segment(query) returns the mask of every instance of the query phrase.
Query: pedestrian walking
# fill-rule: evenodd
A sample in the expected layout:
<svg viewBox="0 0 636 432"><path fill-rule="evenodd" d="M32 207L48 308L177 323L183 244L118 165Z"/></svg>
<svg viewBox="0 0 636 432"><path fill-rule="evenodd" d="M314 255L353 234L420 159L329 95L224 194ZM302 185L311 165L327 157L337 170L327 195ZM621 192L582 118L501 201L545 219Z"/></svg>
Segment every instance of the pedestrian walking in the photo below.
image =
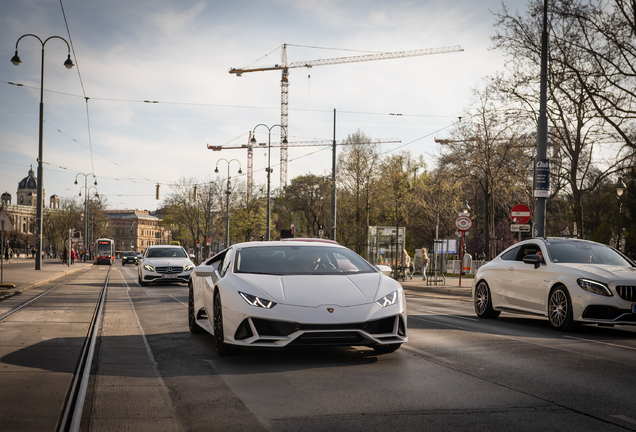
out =
<svg viewBox="0 0 636 432"><path fill-rule="evenodd" d="M71 249L71 265L74 265L77 257L76 253L74 249Z"/></svg>
<svg viewBox="0 0 636 432"><path fill-rule="evenodd" d="M411 259L408 253L405 249L403 249L401 258L401 262L400 265L404 268L405 280L408 276L411 280L412 278L412 269L411 271L412 266Z"/></svg>
<svg viewBox="0 0 636 432"><path fill-rule="evenodd" d="M65 248L62 255L63 263L63 264L67 264L68 262L68 258L69 252L68 254L68 250L65 246Z"/></svg>
<svg viewBox="0 0 636 432"><path fill-rule="evenodd" d="M421 269L423 280L426 280L426 269L430 260L427 254L427 252L426 248L422 248L422 256Z"/></svg>

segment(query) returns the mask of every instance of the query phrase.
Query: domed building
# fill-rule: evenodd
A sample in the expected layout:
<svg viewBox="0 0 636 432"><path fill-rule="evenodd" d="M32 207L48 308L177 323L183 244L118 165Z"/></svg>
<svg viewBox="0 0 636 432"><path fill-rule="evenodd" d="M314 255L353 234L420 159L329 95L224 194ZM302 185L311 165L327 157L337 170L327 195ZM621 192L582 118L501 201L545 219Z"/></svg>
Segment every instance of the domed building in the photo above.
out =
<svg viewBox="0 0 636 432"><path fill-rule="evenodd" d="M16 203L18 205L37 207L37 178L34 177L34 172L31 167L28 172L28 176L21 180L18 184ZM45 194L43 189L42 203L44 209L44 200Z"/></svg>
<svg viewBox="0 0 636 432"><path fill-rule="evenodd" d="M6 192L2 194L1 199L2 205L10 205L12 200L12 197L10 193Z"/></svg>

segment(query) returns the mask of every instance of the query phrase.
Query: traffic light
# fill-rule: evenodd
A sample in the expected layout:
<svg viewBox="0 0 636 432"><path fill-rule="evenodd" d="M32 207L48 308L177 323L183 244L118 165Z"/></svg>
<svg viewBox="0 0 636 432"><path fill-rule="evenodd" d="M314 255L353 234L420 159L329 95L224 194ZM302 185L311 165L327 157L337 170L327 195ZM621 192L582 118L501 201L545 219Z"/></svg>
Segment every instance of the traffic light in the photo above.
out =
<svg viewBox="0 0 636 432"><path fill-rule="evenodd" d="M74 231L73 233L73 237L76 238L80 238L81 236L81 232L79 231Z"/></svg>

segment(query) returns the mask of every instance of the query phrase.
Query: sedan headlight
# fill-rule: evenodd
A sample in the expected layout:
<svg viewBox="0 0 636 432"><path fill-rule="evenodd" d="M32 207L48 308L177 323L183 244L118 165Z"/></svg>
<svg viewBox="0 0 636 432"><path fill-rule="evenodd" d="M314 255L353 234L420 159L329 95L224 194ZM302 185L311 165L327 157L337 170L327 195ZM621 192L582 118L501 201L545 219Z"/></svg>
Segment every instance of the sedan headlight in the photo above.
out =
<svg viewBox="0 0 636 432"><path fill-rule="evenodd" d="M265 299L249 294L243 293L244 292L239 292L240 295L249 305L262 308L269 309L273 308L277 303L269 300Z"/></svg>
<svg viewBox="0 0 636 432"><path fill-rule="evenodd" d="M377 304L381 307L385 307L393 305L397 302L398 297L398 293L397 290L396 290L391 293L383 297L375 302Z"/></svg>
<svg viewBox="0 0 636 432"><path fill-rule="evenodd" d="M188 271L194 269L194 264L189 264L185 266L183 271Z"/></svg>
<svg viewBox="0 0 636 432"><path fill-rule="evenodd" d="M143 267L144 269L148 271L155 272L155 268L153 266L145 264Z"/></svg>
<svg viewBox="0 0 636 432"><path fill-rule="evenodd" d="M579 286L583 289L587 291L598 295L609 296L613 296L607 285L600 282L595 281L587 279L578 279L577 282Z"/></svg>

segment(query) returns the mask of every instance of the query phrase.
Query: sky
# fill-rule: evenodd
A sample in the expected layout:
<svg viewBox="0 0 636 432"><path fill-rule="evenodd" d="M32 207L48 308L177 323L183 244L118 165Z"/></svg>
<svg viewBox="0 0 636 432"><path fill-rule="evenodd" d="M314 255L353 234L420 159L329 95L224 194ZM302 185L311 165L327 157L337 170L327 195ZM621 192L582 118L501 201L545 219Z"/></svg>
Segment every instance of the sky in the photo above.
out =
<svg viewBox="0 0 636 432"><path fill-rule="evenodd" d="M37 173L40 84L42 44L29 33L43 40L59 35L72 44L73 70L63 67L68 51L65 42L54 37L45 43L44 78L43 176L46 200L54 193L64 198L78 197L85 181L107 199L109 209L155 210L163 202L155 198L155 184L161 184L161 199L171 192L170 185L182 179L198 182L226 181L229 159L232 179L246 181L247 153L245 149L210 151L206 144L232 146L247 144L249 132L261 123L271 128L271 143L280 141L281 71L248 72L239 77L227 72L232 68L270 66L281 63L282 44L287 44L288 62L457 46L465 51L405 58L289 69L288 141L333 140L334 118L337 142L358 131L372 138L401 141L381 146L386 154L409 150L413 156L424 155L430 169L434 167L435 137L443 138L473 100L472 91L482 86L486 77L504 70L504 58L492 48L494 12L501 10L501 0L468 0L449 2L438 0L262 0L258 1L74 0L2 0L0 6L0 84L0 193L9 192L15 201L18 182L27 175L31 165ZM331 174L331 147L289 147L288 181L300 174ZM266 183L267 147L254 149L254 182L257 187ZM276 147L271 148L272 189L280 188L280 152ZM524 0L503 1L510 10L525 11ZM256 127L257 142L268 143L268 129ZM17 40L21 65L11 64ZM239 162L244 175L236 174Z"/></svg>

